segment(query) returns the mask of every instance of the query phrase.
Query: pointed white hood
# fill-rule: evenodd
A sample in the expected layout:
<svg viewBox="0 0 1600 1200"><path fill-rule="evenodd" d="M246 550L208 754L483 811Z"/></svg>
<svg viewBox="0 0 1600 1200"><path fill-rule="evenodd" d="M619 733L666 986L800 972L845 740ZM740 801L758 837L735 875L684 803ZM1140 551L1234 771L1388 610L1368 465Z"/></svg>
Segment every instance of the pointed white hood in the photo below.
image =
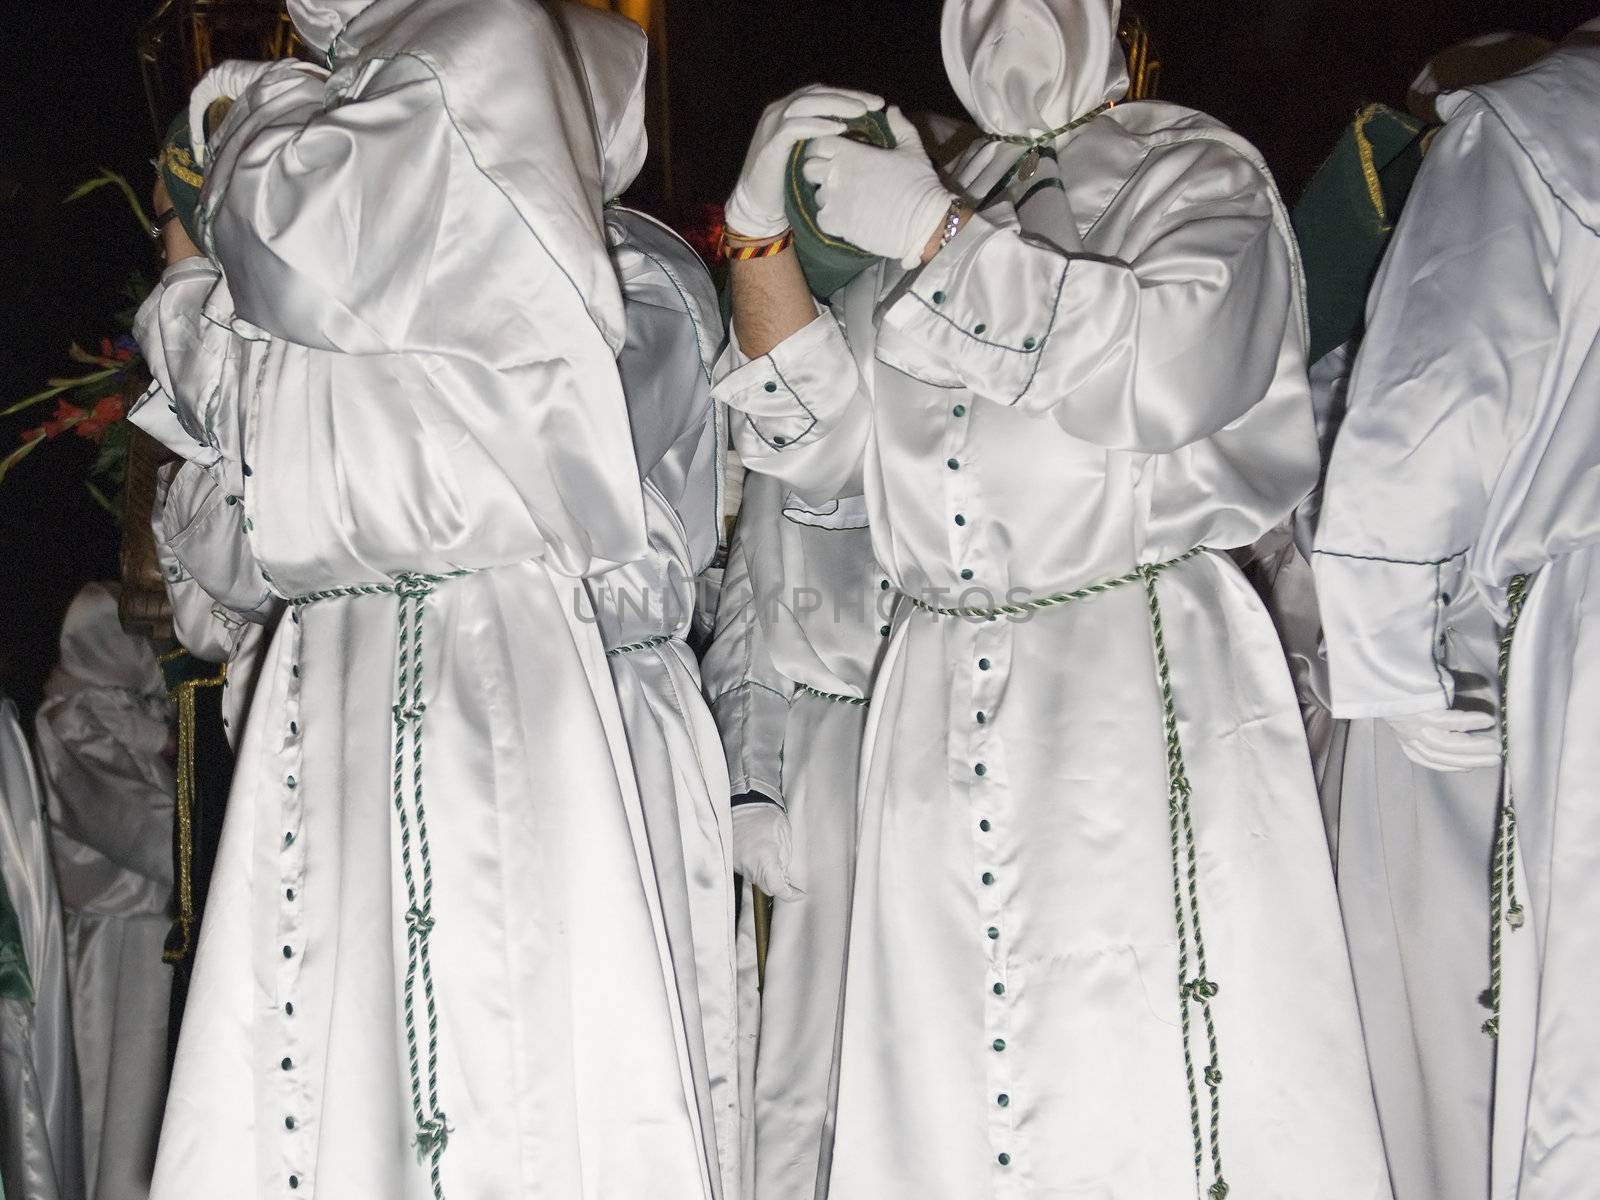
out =
<svg viewBox="0 0 1600 1200"><path fill-rule="evenodd" d="M574 3L564 3L560 7L589 96L600 154L603 195L609 200L618 196L634 182L645 161L648 144L645 117L648 42L643 30L626 17Z"/></svg>
<svg viewBox="0 0 1600 1200"><path fill-rule="evenodd" d="M1117 36L1120 0L944 0L941 37L945 65L952 87L976 123L989 134L1036 135L1061 127L1110 100L1121 99L1128 87L1125 58Z"/></svg>

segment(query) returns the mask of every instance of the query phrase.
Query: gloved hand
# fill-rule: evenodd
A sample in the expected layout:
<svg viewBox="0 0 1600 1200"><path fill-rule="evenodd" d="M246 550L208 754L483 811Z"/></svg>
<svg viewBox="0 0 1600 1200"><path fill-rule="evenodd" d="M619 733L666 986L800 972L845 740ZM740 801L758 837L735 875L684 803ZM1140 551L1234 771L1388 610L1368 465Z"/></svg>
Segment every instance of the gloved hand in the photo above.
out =
<svg viewBox="0 0 1600 1200"><path fill-rule="evenodd" d="M740 176L724 209L728 230L746 238L770 238L781 234L788 226L784 208L786 165L795 142L838 132L842 122L883 107L883 99L868 93L810 84L766 107L757 125Z"/></svg>
<svg viewBox="0 0 1600 1200"><path fill-rule="evenodd" d="M192 152L197 165L204 166L207 156L205 119L211 105L219 99L237 100L255 83L267 75L276 72L294 70L313 76L325 76L326 72L312 65L294 60L268 61L225 60L215 66L204 75L192 93L189 102L189 120Z"/></svg>
<svg viewBox="0 0 1600 1200"><path fill-rule="evenodd" d="M874 255L897 259L906 269L920 265L925 250L949 210L952 196L930 161L915 129L897 108L890 107L886 115L897 145L891 150L874 147L836 134L816 139L808 148L804 172L806 179L817 185L818 223L826 233L849 242Z"/></svg>
<svg viewBox="0 0 1600 1200"><path fill-rule="evenodd" d="M1404 717L1389 718L1387 722L1406 756L1417 765L1436 771L1457 772L1499 765L1500 750L1495 717L1485 712L1445 709Z"/></svg>
<svg viewBox="0 0 1600 1200"><path fill-rule="evenodd" d="M792 837L786 812L775 803L755 801L736 805L732 811L733 833L733 867L735 871L775 900L797 900L803 893L791 878Z"/></svg>

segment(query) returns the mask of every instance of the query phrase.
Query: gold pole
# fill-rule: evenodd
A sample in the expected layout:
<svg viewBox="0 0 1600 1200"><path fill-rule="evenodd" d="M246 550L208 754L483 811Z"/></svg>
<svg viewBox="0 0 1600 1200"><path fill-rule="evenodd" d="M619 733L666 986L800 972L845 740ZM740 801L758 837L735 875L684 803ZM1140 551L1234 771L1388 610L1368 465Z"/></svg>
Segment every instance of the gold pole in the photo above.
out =
<svg viewBox="0 0 1600 1200"><path fill-rule="evenodd" d="M764 992L765 973L770 939L773 901L752 883L750 886L753 908L752 912L754 927L758 981L758 994Z"/></svg>

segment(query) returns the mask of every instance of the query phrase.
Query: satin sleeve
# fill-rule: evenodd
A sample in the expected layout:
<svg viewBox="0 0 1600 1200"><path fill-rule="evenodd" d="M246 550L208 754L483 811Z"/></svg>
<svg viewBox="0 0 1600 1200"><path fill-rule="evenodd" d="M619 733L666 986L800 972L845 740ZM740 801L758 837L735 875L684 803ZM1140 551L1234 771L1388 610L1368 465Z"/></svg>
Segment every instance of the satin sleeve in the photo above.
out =
<svg viewBox="0 0 1600 1200"><path fill-rule="evenodd" d="M135 423L182 457L206 465L216 462L219 452L210 430L227 361L229 331L208 313L208 304L220 278L216 267L205 257L191 257L170 265L136 314L133 331L146 360L153 382L129 415Z"/></svg>
<svg viewBox="0 0 1600 1200"><path fill-rule="evenodd" d="M1556 336L1558 315L1548 287L1556 255L1554 199L1532 172L1519 145L1481 108L1446 124L1424 163L1370 297L1366 335L1350 381L1347 411L1335 442L1324 488L1314 562L1328 651L1333 709L1338 717L1388 717L1446 708L1454 698L1448 658L1452 604L1469 585L1468 563L1509 448L1527 425Z"/></svg>
<svg viewBox="0 0 1600 1200"><path fill-rule="evenodd" d="M780 479L804 496L825 498L861 492L859 481L870 425L870 412L861 374L836 318L825 311L766 354L752 360L744 354L731 327L728 344L717 364L713 396L732 410L731 434L742 461L752 470Z"/></svg>
<svg viewBox="0 0 1600 1200"><path fill-rule="evenodd" d="M346 90L356 98L337 104L327 82L286 62L252 86L218 129L203 205L209 243L230 285L237 315L270 334L308 348L367 354L400 349L428 279L429 263L451 236L446 220L452 128L437 78L416 58L402 57L370 64Z"/></svg>
<svg viewBox="0 0 1600 1200"><path fill-rule="evenodd" d="M782 760L787 718L795 686L774 668L755 598L745 541L747 533L742 522L732 537L720 602L715 636L701 665L704 684L724 746L733 796L757 791L782 804Z"/></svg>
<svg viewBox="0 0 1600 1200"><path fill-rule="evenodd" d="M174 609L179 641L197 657L220 662L230 655L237 636L223 637L227 652L218 658L210 648L218 639L209 613L214 604L234 615L228 623L267 623L280 603L271 590L246 534L243 504L232 502L216 471L188 462L180 464L168 477L152 519L161 569Z"/></svg>
<svg viewBox="0 0 1600 1200"><path fill-rule="evenodd" d="M1276 224L1270 181L1233 150L1217 142L1195 141L1158 151L1129 186L1145 194L1129 201L1133 212L1115 257L1060 247L1023 231L1011 204L996 204L975 215L884 309L883 325L896 332L897 367L934 382L962 387L990 401L1054 417L1069 435L1103 448L1165 454L1206 438L1239 418L1267 392L1277 372L1288 321L1298 320L1294 251Z"/></svg>

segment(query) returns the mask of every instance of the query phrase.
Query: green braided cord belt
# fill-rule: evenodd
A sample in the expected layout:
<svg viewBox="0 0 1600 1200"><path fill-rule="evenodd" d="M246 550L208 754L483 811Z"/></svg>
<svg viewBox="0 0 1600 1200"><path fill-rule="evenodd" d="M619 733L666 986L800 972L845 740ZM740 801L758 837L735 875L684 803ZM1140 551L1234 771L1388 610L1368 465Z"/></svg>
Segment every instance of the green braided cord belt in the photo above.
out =
<svg viewBox="0 0 1600 1200"><path fill-rule="evenodd" d="M1175 923L1179 955L1177 984L1197 1187L1204 1187L1205 1161L1209 1148L1213 1181L1205 1193L1212 1200L1224 1200L1230 1190L1223 1172L1220 1135L1220 1089L1223 1078L1212 1002L1221 990L1209 974L1200 914L1197 853L1192 812L1192 793L1181 744L1157 582L1161 573L1204 552L1199 546L1169 560L1140 566L1127 574L1066 592L991 608L934 606L906 593L912 605L934 615L993 620L1003 616L1017 616L1089 599L1134 583L1142 584L1146 595L1162 703L1168 779L1168 810ZM1205 1034L1207 1057L1199 1073L1209 1094L1209 1121L1203 1122L1192 1034L1193 1010L1198 1007ZM1192 939L1194 972L1190 973Z"/></svg>
<svg viewBox="0 0 1600 1200"><path fill-rule="evenodd" d="M668 643L678 639L676 634L658 634L637 642L606 649L606 657L614 657L654 648Z"/></svg>
<svg viewBox="0 0 1600 1200"><path fill-rule="evenodd" d="M1516 816L1511 778L1509 685L1512 644L1527 595L1529 576L1517 575L1507 585L1508 618L1499 642L1497 670L1500 693L1500 732L1501 788L1496 820L1495 843L1491 870L1490 983L1487 995L1491 1015L1481 1028L1493 1039L1499 1036L1502 1001L1502 942L1504 928L1521 929L1525 920L1524 911L1517 897L1515 880Z"/></svg>
<svg viewBox="0 0 1600 1200"><path fill-rule="evenodd" d="M811 686L800 682L795 688L799 693L826 701L854 706L868 706L871 698L864 698L829 692Z"/></svg>
<svg viewBox="0 0 1600 1200"><path fill-rule="evenodd" d="M425 602L439 584L473 573L465 569L441 574L399 573L391 582L355 585L317 591L291 599L296 609L335 598L393 595L398 599L393 747L392 799L399 825L401 857L408 902L406 917L408 960L404 984L404 1011L412 1107L417 1130L414 1140L420 1161L429 1161L434 1200L443 1200L440 1164L451 1130L439 1100L438 1060L439 1056L438 1021L429 942L435 923L431 910L433 883L430 846L423 795L423 719L425 711L423 637ZM417 985L419 977L426 1022L426 1104L417 1030ZM409 746L409 796L406 766ZM413 824L416 850L413 855Z"/></svg>
<svg viewBox="0 0 1600 1200"><path fill-rule="evenodd" d="M1106 102L1095 109L1061 126L1037 135L1022 135L989 133L984 136L986 141L1029 147L1039 147L1051 144L1058 138L1088 123L1113 107L1113 102Z"/></svg>
<svg viewBox="0 0 1600 1200"><path fill-rule="evenodd" d="M1003 616L1019 616L1088 599L1130 584L1143 581L1147 571L1153 570L1158 573L1188 560L1203 552L1203 547L1196 547L1172 559L1149 566L1142 566L1122 576L1094 583L1075 590L993 607L940 607L932 605L909 593L901 592L914 607L941 616L993 620Z"/></svg>

